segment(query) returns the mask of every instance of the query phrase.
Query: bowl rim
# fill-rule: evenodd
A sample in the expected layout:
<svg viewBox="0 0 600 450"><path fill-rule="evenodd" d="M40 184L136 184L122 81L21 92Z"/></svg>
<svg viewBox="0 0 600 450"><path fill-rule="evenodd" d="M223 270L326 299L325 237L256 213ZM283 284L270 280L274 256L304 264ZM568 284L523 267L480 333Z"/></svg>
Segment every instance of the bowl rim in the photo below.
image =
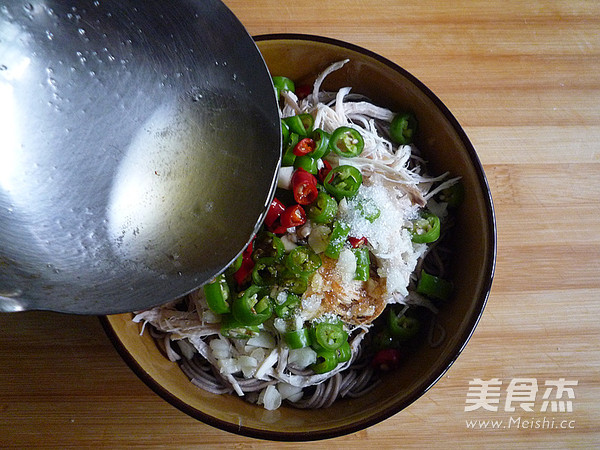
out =
<svg viewBox="0 0 600 450"><path fill-rule="evenodd" d="M481 318L490 293L495 271L497 248L497 234L495 212L490 189L482 164L472 144L458 121L441 100L426 86L409 72L390 60L363 47L334 38L309 34L291 33L271 33L252 36L255 42L287 40L317 42L344 48L369 57L403 75L431 100L448 121L452 128L458 135L466 150L483 191L486 210L485 220L490 225L487 238L490 245L487 254L487 265L483 268L484 282L481 296L475 300L475 310L457 344L450 354L433 374L422 381L419 388L403 401L350 424L318 431L302 432L293 431L289 432L272 431L237 425L213 417L193 407L176 397L158 383L135 359L119 339L108 317L103 315L99 317L104 330L119 354L137 376L158 395L181 411L206 424L231 433L253 438L276 441L313 441L334 438L360 431L385 420L400 412L421 397L442 378L465 348Z"/></svg>

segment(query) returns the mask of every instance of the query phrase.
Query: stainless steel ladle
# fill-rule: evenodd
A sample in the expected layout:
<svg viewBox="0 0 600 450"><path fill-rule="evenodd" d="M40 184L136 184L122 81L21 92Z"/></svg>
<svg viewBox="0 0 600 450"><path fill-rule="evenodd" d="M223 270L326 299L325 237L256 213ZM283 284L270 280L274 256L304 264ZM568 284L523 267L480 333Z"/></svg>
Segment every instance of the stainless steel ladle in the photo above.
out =
<svg viewBox="0 0 600 450"><path fill-rule="evenodd" d="M0 0L0 312L37 309L86 314L104 314L138 310L169 301L197 288L224 269L244 248L260 225L274 192L281 151L280 123L272 83L263 59L250 36L231 12L219 0Z"/></svg>

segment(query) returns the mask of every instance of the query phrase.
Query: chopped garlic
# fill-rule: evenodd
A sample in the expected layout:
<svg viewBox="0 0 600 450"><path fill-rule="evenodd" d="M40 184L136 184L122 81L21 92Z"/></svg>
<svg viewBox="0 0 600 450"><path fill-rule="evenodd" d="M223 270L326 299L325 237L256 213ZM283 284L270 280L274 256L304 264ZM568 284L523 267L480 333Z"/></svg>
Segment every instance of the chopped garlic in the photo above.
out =
<svg viewBox="0 0 600 450"><path fill-rule="evenodd" d="M305 368L317 361L316 360L317 353L311 348L307 347L298 349L290 349L288 357L288 364L294 365L301 369Z"/></svg>
<svg viewBox="0 0 600 450"><path fill-rule="evenodd" d="M274 337L271 333L264 331L260 331L258 335L252 337L247 341L247 345L251 345L256 347L260 347L264 348L271 349L276 347L276 342Z"/></svg>
<svg viewBox="0 0 600 450"><path fill-rule="evenodd" d="M285 382L281 382L277 384L277 388L281 395L282 400L288 399L288 398L296 396L298 393L302 394L302 388L295 386Z"/></svg>
<svg viewBox="0 0 600 450"><path fill-rule="evenodd" d="M275 410L281 406L282 399L280 393L274 385L268 385L260 394L258 400L259 403L262 403L267 410Z"/></svg>

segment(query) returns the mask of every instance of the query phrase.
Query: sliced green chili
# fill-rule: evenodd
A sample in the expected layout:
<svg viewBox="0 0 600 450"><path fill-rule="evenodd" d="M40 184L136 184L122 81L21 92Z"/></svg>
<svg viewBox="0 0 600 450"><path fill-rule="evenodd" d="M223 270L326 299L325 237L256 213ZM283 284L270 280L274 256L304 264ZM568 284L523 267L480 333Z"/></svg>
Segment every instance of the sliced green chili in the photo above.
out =
<svg viewBox="0 0 600 450"><path fill-rule="evenodd" d="M239 270L242 264L243 258L243 254L240 254L231 264L225 271L227 275L232 275Z"/></svg>
<svg viewBox="0 0 600 450"><path fill-rule="evenodd" d="M314 141L316 145L315 150L310 154L313 158L318 159L326 157L330 151L329 143L330 139L330 135L322 129L318 128L311 133L311 137Z"/></svg>
<svg viewBox="0 0 600 450"><path fill-rule="evenodd" d="M316 271L322 264L320 256L313 251L310 247L298 246L285 256L285 266L296 276L304 277L309 275Z"/></svg>
<svg viewBox="0 0 600 450"><path fill-rule="evenodd" d="M282 141L282 147L286 149L287 144L288 144L290 133L288 125L282 120L281 121Z"/></svg>
<svg viewBox="0 0 600 450"><path fill-rule="evenodd" d="M283 269L282 265L271 260L271 258L263 258L256 262L252 270L252 282L259 286L272 286L276 284Z"/></svg>
<svg viewBox="0 0 600 450"><path fill-rule="evenodd" d="M311 342L309 333L307 328L303 328L298 330L287 332L284 335L284 339L286 343L290 348L295 349L302 348L310 346Z"/></svg>
<svg viewBox="0 0 600 450"><path fill-rule="evenodd" d="M235 299L232 304L231 309L233 315L238 322L243 325L259 325L271 317L273 309L270 298L267 291L262 286L252 285L244 291L242 296Z"/></svg>
<svg viewBox="0 0 600 450"><path fill-rule="evenodd" d="M370 263L369 250L367 246L363 246L352 250L355 256L356 261L355 280L366 281L369 279L370 267Z"/></svg>
<svg viewBox="0 0 600 450"><path fill-rule="evenodd" d="M338 361L336 355L334 351L325 350L317 351L317 359L315 363L310 366L315 373L320 374L326 373L336 368Z"/></svg>
<svg viewBox="0 0 600 450"><path fill-rule="evenodd" d="M242 325L236 320L232 314L226 314L222 316L221 325L221 334L225 337L236 339L246 339L250 338L259 334L259 330L258 326L248 325Z"/></svg>
<svg viewBox="0 0 600 450"><path fill-rule="evenodd" d="M373 345L375 350L377 351L385 349L393 348L397 348L399 346L399 342L391 333L388 327L386 327L375 335L373 341Z"/></svg>
<svg viewBox="0 0 600 450"><path fill-rule="evenodd" d="M307 137L312 131L314 123L314 119L311 114L306 113L302 113L297 115L288 117L283 119L289 127L290 131L298 134L303 137Z"/></svg>
<svg viewBox="0 0 600 450"><path fill-rule="evenodd" d="M296 156L293 151L295 146L299 140L299 134L292 132L290 132L289 137L287 144L284 148L282 156L282 166L286 167L287 166L293 166L296 158Z"/></svg>
<svg viewBox="0 0 600 450"><path fill-rule="evenodd" d="M400 113L395 116L390 125L390 137L396 144L405 145L412 142L416 133L418 124L416 117L411 112L403 112L405 113Z"/></svg>
<svg viewBox="0 0 600 450"><path fill-rule="evenodd" d="M430 243L436 241L439 237L441 228L440 219L435 215L429 212L423 212L420 218L416 219L413 223L412 238L412 242L419 243Z"/></svg>
<svg viewBox="0 0 600 450"><path fill-rule="evenodd" d="M266 257L271 261L280 261L285 254L285 248L283 243L279 237L270 232L262 232L257 235L253 245L252 259L256 262L260 260L265 260Z"/></svg>
<svg viewBox="0 0 600 450"><path fill-rule="evenodd" d="M322 224L329 223L336 217L338 210L338 205L336 200L328 194L324 192L319 192L317 199L308 209L308 217L316 223Z"/></svg>
<svg viewBox="0 0 600 450"><path fill-rule="evenodd" d="M206 300L209 307L212 311L218 314L230 313L230 298L231 296L230 289L224 274L221 274L215 278L215 280L207 284L205 284L203 288Z"/></svg>
<svg viewBox="0 0 600 450"><path fill-rule="evenodd" d="M274 311L277 316L283 319L288 319L292 317L295 309L300 305L300 299L296 294L288 293L285 301L281 304L275 306Z"/></svg>
<svg viewBox="0 0 600 450"><path fill-rule="evenodd" d="M350 232L350 226L343 222L335 221L333 227L333 229L330 235L329 241L325 251L325 255L331 258L337 259L338 258Z"/></svg>
<svg viewBox="0 0 600 450"><path fill-rule="evenodd" d="M361 199L356 208L365 219L372 223L380 216L381 212L379 208L373 199L369 198Z"/></svg>
<svg viewBox="0 0 600 450"><path fill-rule="evenodd" d="M456 208L461 205L464 200L465 193L463 184L460 182L458 182L453 185L443 190L438 197L441 202L446 202L449 208Z"/></svg>
<svg viewBox="0 0 600 450"><path fill-rule="evenodd" d="M453 288L453 284L449 281L432 275L422 270L420 278L417 285L417 292L432 298L442 300L447 300L451 295Z"/></svg>
<svg viewBox="0 0 600 450"><path fill-rule="evenodd" d="M336 350L338 348L348 339L348 334L343 328L341 323L319 322L311 330L311 334L313 338L313 346L316 350L323 349L330 351Z"/></svg>
<svg viewBox="0 0 600 450"><path fill-rule="evenodd" d="M296 276L288 270L283 273L278 282L278 285L283 288L294 294L300 295L304 293L307 289L308 285L308 277Z"/></svg>
<svg viewBox="0 0 600 450"><path fill-rule="evenodd" d="M350 344L347 340L338 348L335 351L338 363L341 363L346 362L350 360L352 356L352 352Z"/></svg>
<svg viewBox="0 0 600 450"><path fill-rule="evenodd" d="M357 193L362 181L362 175L359 169L348 165L340 165L329 172L324 181L325 189L339 201L344 197L349 198L353 197Z"/></svg>
<svg viewBox="0 0 600 450"><path fill-rule="evenodd" d="M387 321L388 327L392 336L399 341L406 341L416 336L420 328L420 321L413 317L409 317L404 314L398 315L394 308L390 308L388 314Z"/></svg>
<svg viewBox="0 0 600 450"><path fill-rule="evenodd" d="M286 77L282 76L273 76L272 79L273 83L276 93L278 100L280 97L280 92L285 91L295 92L295 86L294 82L290 79Z"/></svg>
<svg viewBox="0 0 600 450"><path fill-rule="evenodd" d="M349 127L344 126L338 128L333 132L329 141L329 146L337 155L348 158L357 156L362 153L364 146L364 140L359 131Z"/></svg>
<svg viewBox="0 0 600 450"><path fill-rule="evenodd" d="M318 174L318 160L313 157L312 154L307 154L309 155L297 156L296 157L293 165L295 169L301 168L314 175Z"/></svg>

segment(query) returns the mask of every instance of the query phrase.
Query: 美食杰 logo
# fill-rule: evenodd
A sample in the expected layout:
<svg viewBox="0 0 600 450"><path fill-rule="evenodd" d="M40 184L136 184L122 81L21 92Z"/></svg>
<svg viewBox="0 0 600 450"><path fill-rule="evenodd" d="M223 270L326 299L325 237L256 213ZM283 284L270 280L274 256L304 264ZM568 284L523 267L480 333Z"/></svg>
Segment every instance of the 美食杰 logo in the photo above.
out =
<svg viewBox="0 0 600 450"><path fill-rule="evenodd" d="M501 411L512 413L529 413L525 417L512 415L507 419L479 419L466 421L467 428L480 429L499 429L516 428L539 429L568 429L575 428L575 420L566 419L562 413L570 413L574 411L575 388L578 384L578 380L568 380L564 378L550 379L540 381L536 378L514 378L505 384L499 377L486 380L478 378L470 380L464 408L464 412L483 411L496 412ZM557 413L547 417L547 413Z"/></svg>
<svg viewBox="0 0 600 450"><path fill-rule="evenodd" d="M515 412L517 407L526 412L538 411L543 412L573 412L573 399L575 399L574 387L578 385L578 381L561 378L554 380L546 380L541 389L536 378L513 378L502 392L503 382L497 378L486 380L475 378L469 382L469 389L467 393L465 411L474 411L480 409L497 412L502 404L505 412ZM502 393L506 394L503 402L501 397ZM543 391L540 400L539 391ZM539 409L535 408L539 403Z"/></svg>

